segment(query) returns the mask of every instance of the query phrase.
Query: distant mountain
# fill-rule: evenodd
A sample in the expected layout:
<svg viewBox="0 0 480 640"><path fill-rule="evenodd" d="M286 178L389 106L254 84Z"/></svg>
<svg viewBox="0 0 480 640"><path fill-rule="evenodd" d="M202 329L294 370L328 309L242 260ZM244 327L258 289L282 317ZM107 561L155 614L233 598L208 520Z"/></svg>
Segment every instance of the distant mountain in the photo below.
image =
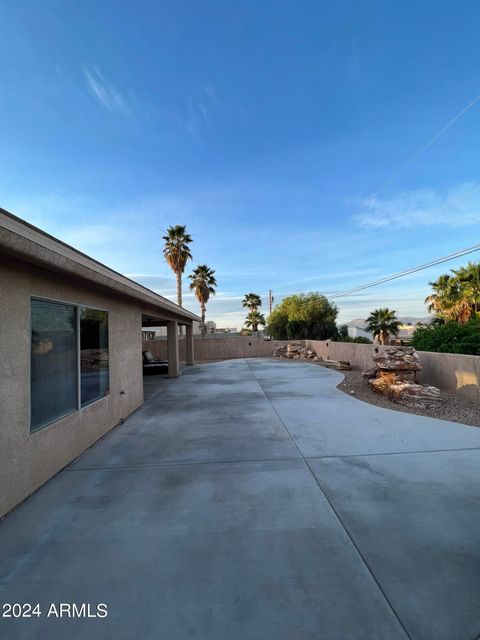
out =
<svg viewBox="0 0 480 640"><path fill-rule="evenodd" d="M432 317L431 316L421 317L423 318L402 316L398 318L402 323L407 325L410 324L414 325L420 323L427 323L431 321ZM366 320L361 318L357 319L354 319L344 324L350 327L355 326L361 328L365 328L366 324Z"/></svg>

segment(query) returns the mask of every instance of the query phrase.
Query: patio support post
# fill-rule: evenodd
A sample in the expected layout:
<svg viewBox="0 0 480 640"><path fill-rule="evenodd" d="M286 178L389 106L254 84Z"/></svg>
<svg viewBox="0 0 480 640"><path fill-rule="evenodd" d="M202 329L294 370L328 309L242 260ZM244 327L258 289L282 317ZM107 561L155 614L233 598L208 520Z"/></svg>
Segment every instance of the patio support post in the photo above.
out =
<svg viewBox="0 0 480 640"><path fill-rule="evenodd" d="M169 321L167 324L167 339L168 361L168 376L171 378L177 378L180 374L179 359L178 326L178 321Z"/></svg>
<svg viewBox="0 0 480 640"><path fill-rule="evenodd" d="M193 324L188 324L190 325L186 325L186 365L194 365L194 347L193 328Z"/></svg>

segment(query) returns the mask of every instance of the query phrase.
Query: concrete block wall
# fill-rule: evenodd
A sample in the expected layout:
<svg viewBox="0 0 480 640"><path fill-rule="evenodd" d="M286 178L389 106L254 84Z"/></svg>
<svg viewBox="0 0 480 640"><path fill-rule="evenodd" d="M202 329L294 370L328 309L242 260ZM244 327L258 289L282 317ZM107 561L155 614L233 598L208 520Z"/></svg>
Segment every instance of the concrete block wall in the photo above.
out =
<svg viewBox="0 0 480 640"><path fill-rule="evenodd" d="M477 401L480 411L480 356L476 356L457 354L438 353L426 352L419 352L420 359L424 368L418 373L418 379L420 383L430 384L449 391L455 391L465 396Z"/></svg>
<svg viewBox="0 0 480 640"><path fill-rule="evenodd" d="M305 341L307 347L313 350L324 359L341 360L346 360L350 362L354 368L364 370L371 369L374 365L371 357L372 353L373 345L369 345L343 342L326 341L310 340Z"/></svg>
<svg viewBox="0 0 480 640"><path fill-rule="evenodd" d="M287 345L290 341L267 341L262 338L254 336L250 337L244 336L232 336L223 338L194 336L194 357L196 362L252 357L270 357L275 347L283 344ZM167 359L167 344L166 339L160 339L143 341L143 350L150 350L155 359ZM185 339L181 337L179 341L180 360L184 362L186 358L185 349Z"/></svg>
<svg viewBox="0 0 480 640"><path fill-rule="evenodd" d="M480 356L423 352L418 352L423 369L418 373L417 378L420 383L433 385L445 391L456 392L478 402L480 407ZM348 360L354 368L365 370L371 369L374 365L371 358L372 350L377 346L371 345L327 341L305 340L306 345L324 358L336 360Z"/></svg>

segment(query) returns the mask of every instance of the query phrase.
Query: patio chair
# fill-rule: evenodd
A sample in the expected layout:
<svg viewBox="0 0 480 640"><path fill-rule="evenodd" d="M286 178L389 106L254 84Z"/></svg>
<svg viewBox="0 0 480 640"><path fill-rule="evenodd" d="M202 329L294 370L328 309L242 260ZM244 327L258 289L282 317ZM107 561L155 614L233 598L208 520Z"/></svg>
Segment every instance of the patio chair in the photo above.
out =
<svg viewBox="0 0 480 640"><path fill-rule="evenodd" d="M154 375L168 372L168 360L155 360L151 352L149 351L142 351L143 367L143 375Z"/></svg>

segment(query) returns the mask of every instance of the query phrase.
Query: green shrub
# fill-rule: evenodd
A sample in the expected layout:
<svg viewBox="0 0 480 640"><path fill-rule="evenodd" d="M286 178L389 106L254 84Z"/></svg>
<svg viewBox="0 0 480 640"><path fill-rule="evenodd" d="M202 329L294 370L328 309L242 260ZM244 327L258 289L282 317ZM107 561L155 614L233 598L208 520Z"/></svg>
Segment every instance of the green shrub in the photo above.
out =
<svg viewBox="0 0 480 640"><path fill-rule="evenodd" d="M335 322L337 314L337 307L324 296L318 293L311 293L288 296L278 305L269 316L267 331L274 339L281 340L304 339L313 339L322 340L334 337L338 331Z"/></svg>
<svg viewBox="0 0 480 640"><path fill-rule="evenodd" d="M361 336L354 338L352 340L353 343L366 344L372 344L372 342L369 338Z"/></svg>
<svg viewBox="0 0 480 640"><path fill-rule="evenodd" d="M366 337L361 336L353 338L349 337L350 336L345 337L339 334L336 334L338 335L332 337L332 341L333 340L337 342L353 343L362 344L372 344L372 341Z"/></svg>
<svg viewBox="0 0 480 640"><path fill-rule="evenodd" d="M480 355L480 321L473 320L465 324L459 324L453 321L449 321L442 325L434 324L419 326L414 332L411 345L418 350L423 351L464 354L473 355Z"/></svg>

